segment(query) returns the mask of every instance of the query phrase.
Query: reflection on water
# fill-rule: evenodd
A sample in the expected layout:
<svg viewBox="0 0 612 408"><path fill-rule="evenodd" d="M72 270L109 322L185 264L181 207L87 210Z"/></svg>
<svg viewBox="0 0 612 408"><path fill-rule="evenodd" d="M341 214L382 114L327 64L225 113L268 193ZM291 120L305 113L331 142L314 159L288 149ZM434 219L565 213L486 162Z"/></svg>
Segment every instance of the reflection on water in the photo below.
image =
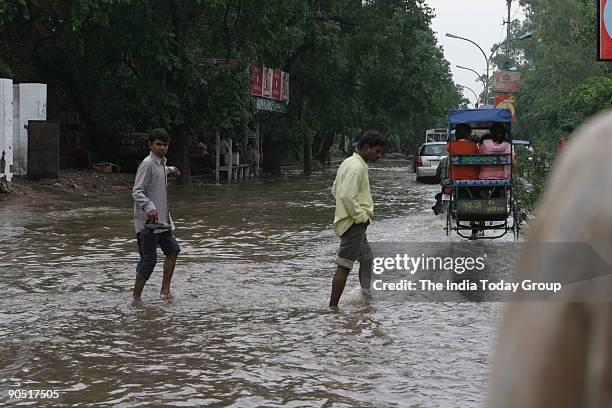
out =
<svg viewBox="0 0 612 408"><path fill-rule="evenodd" d="M334 175L316 175L308 178L290 174L278 179L265 179L242 184L209 184L173 188L170 198L182 251L173 282L174 301L165 302L157 298L162 275L159 264L144 292L143 302L131 302L131 289L137 257L129 192L95 201L46 203L26 207L18 202L3 203L0 209L0 302L0 402L6 400L8 387L60 390L62 400L48 405L99 404L130 406L180 405L253 406L332 406L481 407L499 305L495 304L390 303L362 300L355 273L350 279L340 312L326 309L338 240L329 227L334 216L330 188ZM370 175L377 216L369 231L370 241L446 241L443 224L429 209L438 186L416 184L406 167L373 167Z"/></svg>

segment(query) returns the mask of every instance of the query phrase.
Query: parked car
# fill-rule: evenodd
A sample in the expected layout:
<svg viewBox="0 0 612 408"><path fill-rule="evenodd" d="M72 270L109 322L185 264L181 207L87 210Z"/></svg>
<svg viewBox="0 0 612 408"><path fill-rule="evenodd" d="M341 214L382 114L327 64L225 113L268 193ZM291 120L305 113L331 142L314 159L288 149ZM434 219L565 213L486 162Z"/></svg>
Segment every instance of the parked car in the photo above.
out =
<svg viewBox="0 0 612 408"><path fill-rule="evenodd" d="M415 158L416 174L417 181L421 181L426 178L436 178L436 170L442 158L447 155L446 148L446 142L430 142L422 145L418 151Z"/></svg>

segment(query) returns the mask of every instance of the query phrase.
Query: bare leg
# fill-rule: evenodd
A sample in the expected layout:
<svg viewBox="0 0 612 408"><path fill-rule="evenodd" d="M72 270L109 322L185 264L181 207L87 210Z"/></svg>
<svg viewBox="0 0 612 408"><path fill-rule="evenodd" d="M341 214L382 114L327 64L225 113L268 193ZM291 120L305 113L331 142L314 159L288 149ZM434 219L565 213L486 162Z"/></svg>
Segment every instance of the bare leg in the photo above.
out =
<svg viewBox="0 0 612 408"><path fill-rule="evenodd" d="M366 259L360 259L359 275L359 279L360 285L363 290L369 291L371 284L371 274L373 258L368 258Z"/></svg>
<svg viewBox="0 0 612 408"><path fill-rule="evenodd" d="M332 291L330 299L329 307L337 307L341 296L345 286L347 278L349 274L349 269L338 265L332 282Z"/></svg>
<svg viewBox="0 0 612 408"><path fill-rule="evenodd" d="M137 271L136 276L135 284L133 290L133 295L134 299L140 299L143 289L146 283L146 281Z"/></svg>
<svg viewBox="0 0 612 408"><path fill-rule="evenodd" d="M178 253L173 253L166 256L164 261L163 270L163 278L160 293L162 297L170 297L170 286L177 259Z"/></svg>

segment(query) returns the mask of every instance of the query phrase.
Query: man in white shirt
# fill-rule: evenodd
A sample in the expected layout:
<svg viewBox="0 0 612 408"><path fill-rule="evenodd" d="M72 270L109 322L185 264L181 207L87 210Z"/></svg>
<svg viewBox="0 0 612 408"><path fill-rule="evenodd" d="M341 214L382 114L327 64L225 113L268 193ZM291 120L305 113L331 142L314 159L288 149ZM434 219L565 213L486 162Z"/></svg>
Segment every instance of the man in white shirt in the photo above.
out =
<svg viewBox="0 0 612 408"><path fill-rule="evenodd" d="M180 175L180 171L175 167L166 165L166 157L170 139L168 133L163 129L155 129L150 133L148 144L151 153L139 164L132 193L134 200L134 223L139 248L140 258L136 269L137 273L133 293L134 298L140 298L143 289L157 262L157 246L159 245L165 255L163 270L163 277L160 295L165 298L170 297L170 285L180 247L172 233L175 227L170 215L167 191L167 178L169 174Z"/></svg>

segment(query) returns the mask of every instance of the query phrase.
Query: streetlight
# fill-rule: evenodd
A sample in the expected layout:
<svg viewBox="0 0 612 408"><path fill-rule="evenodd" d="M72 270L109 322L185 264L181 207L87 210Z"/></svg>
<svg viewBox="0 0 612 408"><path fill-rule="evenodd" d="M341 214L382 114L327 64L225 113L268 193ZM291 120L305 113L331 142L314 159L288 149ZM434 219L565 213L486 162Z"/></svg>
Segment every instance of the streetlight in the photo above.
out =
<svg viewBox="0 0 612 408"><path fill-rule="evenodd" d="M476 99L474 100L476 100L475 104L475 108L478 108L478 100L479 98L476 92L471 88L467 86L458 84L460 85L458 85L460 88L467 89L473 93Z"/></svg>
<svg viewBox="0 0 612 408"><path fill-rule="evenodd" d="M502 46L512 41L518 40L522 40L530 38L533 36L533 32L528 32L516 38L509 39L493 47L492 51L489 57L488 57L483 49L475 42L467 38L455 35L451 33L446 33L445 36L450 38L463 40L471 43L477 47L481 52L485 60L486 64L486 84L484 92L485 94L485 103L488 103L488 89L490 66L490 61L493 56L498 49Z"/></svg>
<svg viewBox="0 0 612 408"><path fill-rule="evenodd" d="M481 75L475 70L471 68L462 66L460 65L455 65L456 67L457 68L470 71L476 74L477 78L482 82L483 86L483 93L480 95L484 97L484 89L486 89L487 85L487 83L484 78L483 75ZM485 99L482 103L486 104L489 102ZM479 98L477 97L477 99L481 99Z"/></svg>
<svg viewBox="0 0 612 408"><path fill-rule="evenodd" d="M480 74L475 70L468 67L466 67L459 65L455 65L457 69L458 68L461 69L468 70L476 74L478 79L484 83L482 84L486 86L486 84L484 80L482 75Z"/></svg>

